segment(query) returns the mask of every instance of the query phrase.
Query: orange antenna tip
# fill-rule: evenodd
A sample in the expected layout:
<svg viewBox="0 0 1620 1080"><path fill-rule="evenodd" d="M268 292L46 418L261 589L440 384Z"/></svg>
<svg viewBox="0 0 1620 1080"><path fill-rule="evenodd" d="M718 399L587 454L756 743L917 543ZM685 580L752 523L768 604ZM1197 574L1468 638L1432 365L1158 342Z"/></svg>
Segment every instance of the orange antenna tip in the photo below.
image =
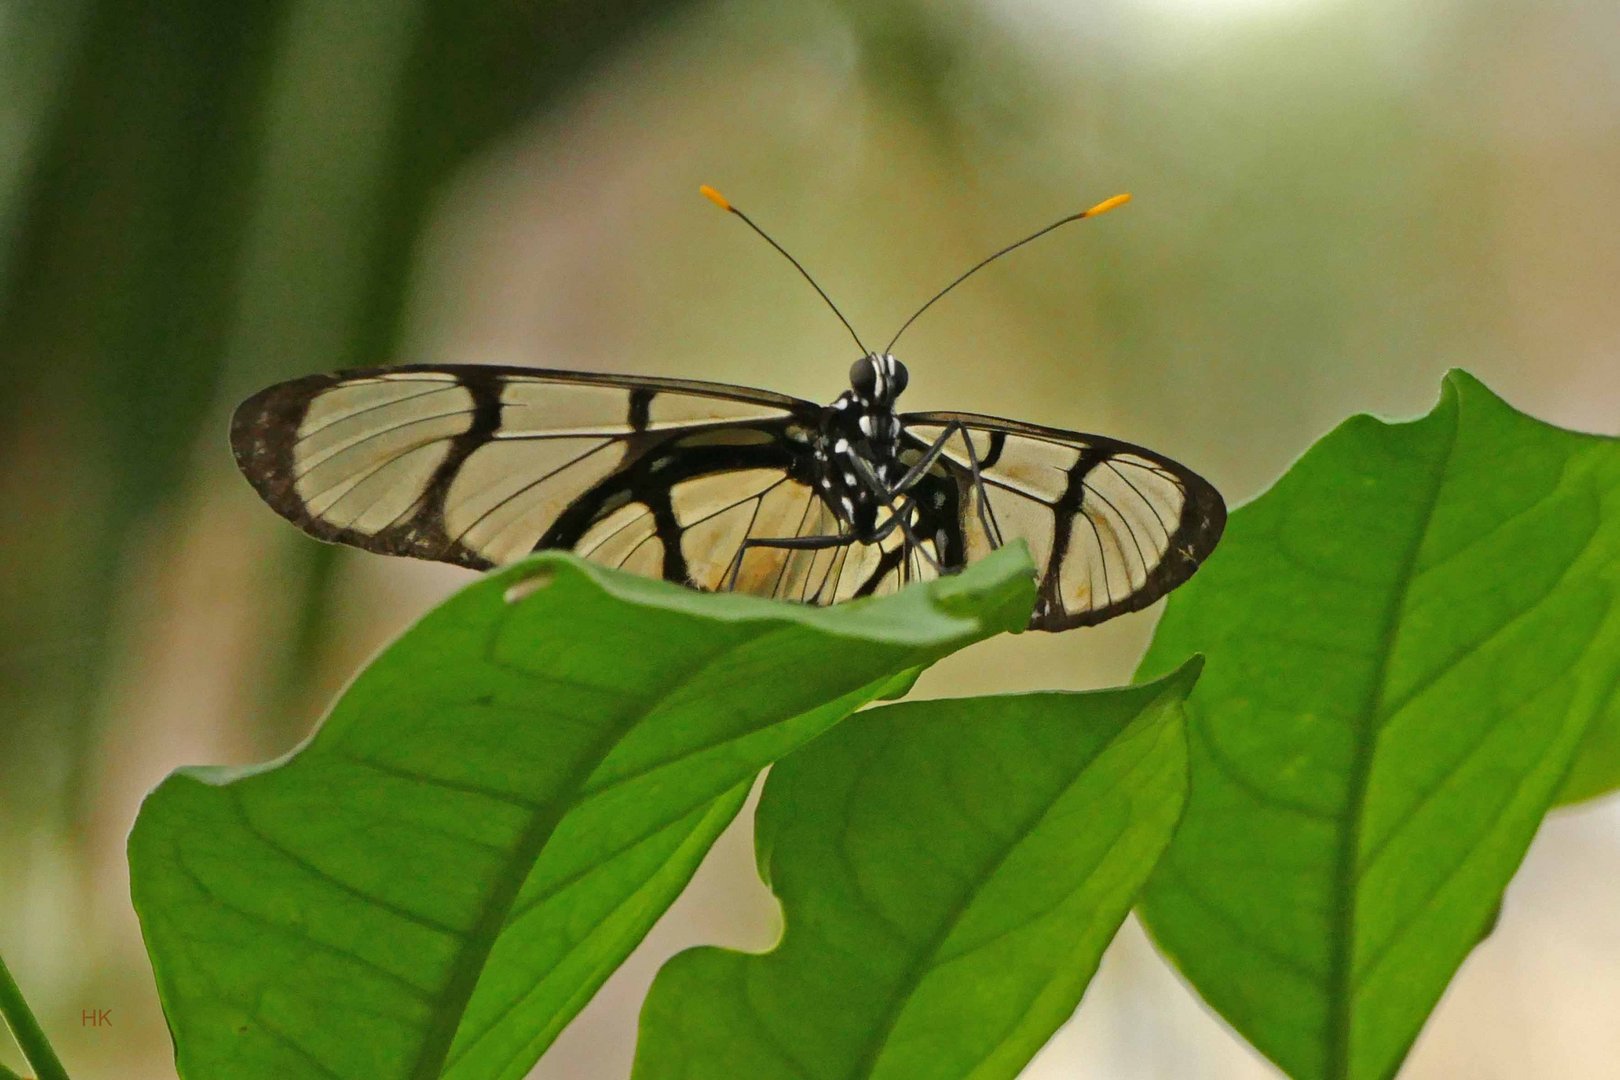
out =
<svg viewBox="0 0 1620 1080"><path fill-rule="evenodd" d="M1132 197L1129 193L1123 193L1105 200L1093 206L1084 212L1082 216L1087 217L1096 216L1117 208L1129 202Z"/></svg>
<svg viewBox="0 0 1620 1080"><path fill-rule="evenodd" d="M710 186L705 184L700 186L700 193L720 208L729 212L734 208L731 205L717 190Z"/></svg>

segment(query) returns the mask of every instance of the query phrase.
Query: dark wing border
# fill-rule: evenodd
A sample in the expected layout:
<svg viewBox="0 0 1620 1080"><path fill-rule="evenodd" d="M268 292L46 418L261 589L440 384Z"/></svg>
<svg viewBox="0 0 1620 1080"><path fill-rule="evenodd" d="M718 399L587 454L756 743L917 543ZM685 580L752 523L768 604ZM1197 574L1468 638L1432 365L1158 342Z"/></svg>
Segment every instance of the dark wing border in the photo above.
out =
<svg viewBox="0 0 1620 1080"><path fill-rule="evenodd" d="M481 571L497 565L444 533L443 507L450 485L470 455L491 439L501 423L501 388L509 378L611 387L630 391L626 422L631 430L620 439L646 438L648 448L695 432L741 426L760 426L760 420L718 420L646 432L650 402L660 392L747 402L782 409L801 422L815 423L821 408L802 399L754 388L696 380L487 364L411 364L357 368L294 378L262 389L242 402L231 416L230 441L238 469L269 506L312 537L377 553L433 559ZM310 512L295 490L293 447L310 403L322 392L347 382L403 374L450 375L473 397L473 420L466 430L446 440L451 446L405 522L370 535L335 526ZM625 462L631 466L640 454Z"/></svg>
<svg viewBox="0 0 1620 1080"><path fill-rule="evenodd" d="M1029 625L1031 629L1058 631L1097 624L1150 605L1190 578L1216 547L1224 531L1228 511L1222 496L1209 482L1181 464L1147 448L1121 440L981 414L958 412L902 413L902 425L948 425L954 423L989 434L991 441L990 452L979 463L981 470L992 469L1008 435L1020 435L1070 444L1082 454L1070 471L1067 489L1056 503L1048 503L1055 511L1053 546L1047 565L1039 568L1037 607ZM1104 462L1123 453L1140 457L1167 471L1187 495L1175 528L1171 531L1165 556L1149 570L1143 586L1117 602L1078 613L1067 613L1058 597L1059 567L1067 555L1073 520L1081 511L1085 475ZM948 457L940 459L957 476L964 493L961 514L972 514L970 470ZM907 435L914 446L921 441L916 435Z"/></svg>

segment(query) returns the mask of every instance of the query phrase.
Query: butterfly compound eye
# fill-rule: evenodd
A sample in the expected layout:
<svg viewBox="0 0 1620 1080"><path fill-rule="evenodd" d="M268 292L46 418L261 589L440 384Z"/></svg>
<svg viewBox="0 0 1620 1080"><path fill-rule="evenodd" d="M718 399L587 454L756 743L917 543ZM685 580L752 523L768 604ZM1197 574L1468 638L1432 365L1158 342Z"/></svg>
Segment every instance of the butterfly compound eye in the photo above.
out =
<svg viewBox="0 0 1620 1080"><path fill-rule="evenodd" d="M890 383L890 397L897 397L904 392L907 387L909 378L906 366L892 356L885 357L891 366Z"/></svg>
<svg viewBox="0 0 1620 1080"><path fill-rule="evenodd" d="M865 356L854 362L849 373L850 384L857 396L870 401L875 395L877 384L877 373L876 362L872 356Z"/></svg>

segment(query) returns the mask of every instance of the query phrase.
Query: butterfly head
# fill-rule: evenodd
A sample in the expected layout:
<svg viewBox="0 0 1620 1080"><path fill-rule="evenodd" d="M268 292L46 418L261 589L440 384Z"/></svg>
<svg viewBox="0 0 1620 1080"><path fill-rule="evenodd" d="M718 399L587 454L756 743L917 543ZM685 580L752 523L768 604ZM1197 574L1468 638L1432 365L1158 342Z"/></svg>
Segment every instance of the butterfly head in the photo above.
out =
<svg viewBox="0 0 1620 1080"><path fill-rule="evenodd" d="M908 385L908 375L906 367L892 355L871 353L855 361L850 370L850 383L856 399L863 405L891 406Z"/></svg>

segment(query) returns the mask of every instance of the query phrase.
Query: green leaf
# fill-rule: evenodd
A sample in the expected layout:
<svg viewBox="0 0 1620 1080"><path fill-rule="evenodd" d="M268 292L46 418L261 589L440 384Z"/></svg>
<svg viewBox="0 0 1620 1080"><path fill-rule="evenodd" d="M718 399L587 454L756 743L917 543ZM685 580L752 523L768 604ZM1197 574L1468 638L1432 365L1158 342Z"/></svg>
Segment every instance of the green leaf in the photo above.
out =
<svg viewBox="0 0 1620 1080"><path fill-rule="evenodd" d="M1489 926L1500 898L1599 710L1606 708L1620 676L1620 442L1558 430L1516 412L1465 373L1453 372L1433 413L1409 424L1354 417L1311 449L1266 495L1233 514L1222 548L1192 582L1172 597L1140 674L1150 678L1194 651L1208 664L1188 706L1191 790L1186 817L1146 894L1144 915L1157 941L1208 1001L1257 1047L1296 1078L1391 1076L1456 969Z"/></svg>
<svg viewBox="0 0 1620 1080"><path fill-rule="evenodd" d="M712 596L592 567L564 554L544 555L482 579L443 604L381 654L351 685L311 741L289 759L259 769L189 769L168 778L143 805L129 844L133 890L184 1077L519 1078L680 891L761 767L810 740L889 685L896 674L1026 621L1034 595L1027 553L1015 549L898 596L825 610L730 596Z"/></svg>
<svg viewBox="0 0 1620 1080"><path fill-rule="evenodd" d="M1608 706L1591 727L1558 796L1559 803L1567 805L1607 794L1620 787L1620 691L1610 696Z"/></svg>
<svg viewBox="0 0 1620 1080"><path fill-rule="evenodd" d="M905 1078L1013 1077L1075 1008L1101 956L1170 837L1187 787L1181 704L1198 676L1197 661L1154 685L1087 694L1053 693L902 704L863 712L773 769L760 803L757 840L762 869L785 905L786 935L778 949L761 957L708 947L679 954L660 971L644 1008L634 1076L699 1080L712 1077Z"/></svg>

